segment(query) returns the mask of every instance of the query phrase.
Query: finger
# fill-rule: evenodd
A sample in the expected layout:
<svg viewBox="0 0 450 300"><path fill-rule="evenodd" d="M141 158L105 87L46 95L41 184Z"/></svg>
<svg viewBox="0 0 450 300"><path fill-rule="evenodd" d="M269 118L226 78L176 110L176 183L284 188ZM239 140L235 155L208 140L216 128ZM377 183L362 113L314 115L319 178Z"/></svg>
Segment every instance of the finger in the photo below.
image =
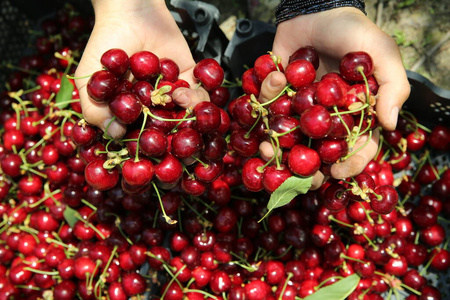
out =
<svg viewBox="0 0 450 300"><path fill-rule="evenodd" d="M324 174L319 171L318 171L313 175L312 184L310 190L316 190L322 186L325 181L326 183L327 178Z"/></svg>
<svg viewBox="0 0 450 300"><path fill-rule="evenodd" d="M410 93L410 86L407 79L399 81L393 82L388 82L380 85L378 92L379 97L377 100L376 106L377 118L381 126L385 129L391 131L395 129L396 127L399 112L404 102L407 100Z"/></svg>
<svg viewBox="0 0 450 300"><path fill-rule="evenodd" d="M367 142L363 149L362 149L355 154L351 156L343 162L337 163L331 166L331 176L337 179L342 179L355 176L361 173L369 162L375 157L378 148L379 136L379 130L374 130L372 137L368 142L369 135L365 135L359 138L355 145L353 149L355 150L362 146Z"/></svg>
<svg viewBox="0 0 450 300"><path fill-rule="evenodd" d="M194 107L199 103L205 101L210 101L208 92L205 89L201 88L196 89L186 88L176 88L172 95L173 100L180 106L184 108Z"/></svg>
<svg viewBox="0 0 450 300"><path fill-rule="evenodd" d="M107 105L98 105L93 102L89 100L87 101L81 102L82 107L83 115L85 119L88 123L96 126L102 130L103 132L107 132L113 139L118 139L124 136L126 132L126 126L120 123L114 119L112 114Z"/></svg>
<svg viewBox="0 0 450 300"><path fill-rule="evenodd" d="M388 130L394 130L397 122L398 114L403 104L407 99L410 93L410 88L405 69L403 65L400 52L398 46L392 38L387 36L383 40L383 44L381 47L377 47L379 53L375 53L373 58L374 64L374 76L379 84L378 97L376 107L377 117L382 127Z"/></svg>
<svg viewBox="0 0 450 300"><path fill-rule="evenodd" d="M285 87L287 83L286 78L283 73L282 73L278 71L273 71L266 77L262 83L261 88L259 99L259 102L262 103L266 102L276 97Z"/></svg>
<svg viewBox="0 0 450 300"><path fill-rule="evenodd" d="M267 141L264 141L260 143L259 148L260 155L263 160L267 161L271 159L275 154L274 149L271 143ZM278 151L278 156L279 158L282 154L282 152L280 151Z"/></svg>

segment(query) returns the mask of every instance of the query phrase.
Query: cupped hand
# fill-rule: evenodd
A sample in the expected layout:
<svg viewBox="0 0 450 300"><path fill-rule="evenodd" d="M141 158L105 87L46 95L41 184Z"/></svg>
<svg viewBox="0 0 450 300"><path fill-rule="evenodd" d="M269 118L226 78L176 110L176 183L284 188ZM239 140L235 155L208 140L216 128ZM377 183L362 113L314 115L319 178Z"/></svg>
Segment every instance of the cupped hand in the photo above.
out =
<svg viewBox="0 0 450 300"><path fill-rule="evenodd" d="M286 67L290 55L300 47L313 46L320 55L320 64L317 73L317 81L326 73L338 71L340 59L348 52L357 51L365 51L372 57L374 65L374 76L379 85L376 108L377 118L383 129L390 130L395 129L400 108L409 96L410 88L402 61L398 46L393 39L380 29L356 8L344 7L307 15L302 15L283 22L278 25L273 46L273 53L281 58L282 64ZM359 174L375 155L378 145L379 133L376 129L364 148L345 161L333 165L331 169L331 175L335 178L341 179ZM261 93L260 100L265 101L274 97L285 87L286 81L283 74L275 72L270 74L263 84ZM263 143L260 148L262 155L270 157L273 153L270 145ZM314 177L313 188L318 188L325 177L318 172ZM353 148L356 149L367 141L368 136L362 136ZM274 82L278 82L277 88L272 86Z"/></svg>
<svg viewBox="0 0 450 300"><path fill-rule="evenodd" d="M96 22L75 74L76 78L92 74L102 68L100 60L103 53L112 48L121 48L130 56L136 52L144 50L151 51L160 58L166 57L175 61L180 69L180 78L185 80L192 85L196 83L192 73L195 63L186 41L171 14L162 0L95 0L93 4L96 16ZM89 78L82 78L75 81L80 93L80 97L83 115L87 122L96 126L104 131L108 127L108 134L116 139L126 134L126 127L113 119L113 116L107 105L94 102L87 94L86 88ZM173 99L181 106L186 108L209 99L208 93L202 88L197 89L179 88L172 95Z"/></svg>

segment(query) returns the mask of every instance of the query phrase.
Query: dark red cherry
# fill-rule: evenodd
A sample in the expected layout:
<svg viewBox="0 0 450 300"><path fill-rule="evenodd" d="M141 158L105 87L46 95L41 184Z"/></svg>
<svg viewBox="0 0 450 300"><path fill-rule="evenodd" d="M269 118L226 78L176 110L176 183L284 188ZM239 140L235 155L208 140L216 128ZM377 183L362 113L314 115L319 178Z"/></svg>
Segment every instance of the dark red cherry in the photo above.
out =
<svg viewBox="0 0 450 300"><path fill-rule="evenodd" d="M104 103L114 96L117 87L119 82L116 76L112 73L106 70L101 70L92 74L88 82L87 86L87 90L88 94L93 100L97 102Z"/></svg>
<svg viewBox="0 0 450 300"><path fill-rule="evenodd" d="M130 61L128 56L126 52L121 49L113 48L114 49L107 50L101 57L100 61L103 66L109 71L118 77L122 77L128 70L130 65Z"/></svg>
<svg viewBox="0 0 450 300"><path fill-rule="evenodd" d="M195 66L193 72L194 77L198 80L207 91L213 90L219 87L222 83L224 79L224 70L216 60L211 58L205 58L198 62Z"/></svg>
<svg viewBox="0 0 450 300"><path fill-rule="evenodd" d="M373 64L372 59L369 54L365 52L359 51L361 52L349 52L342 58L340 62L339 69L340 73L345 79L353 81L362 81L363 78L360 72L364 72L365 78L373 74L374 68Z"/></svg>
<svg viewBox="0 0 450 300"><path fill-rule="evenodd" d="M160 61L158 57L153 53L149 51L140 51L133 54L130 58L130 65L131 71L134 76L137 80L147 80L151 79L160 73Z"/></svg>

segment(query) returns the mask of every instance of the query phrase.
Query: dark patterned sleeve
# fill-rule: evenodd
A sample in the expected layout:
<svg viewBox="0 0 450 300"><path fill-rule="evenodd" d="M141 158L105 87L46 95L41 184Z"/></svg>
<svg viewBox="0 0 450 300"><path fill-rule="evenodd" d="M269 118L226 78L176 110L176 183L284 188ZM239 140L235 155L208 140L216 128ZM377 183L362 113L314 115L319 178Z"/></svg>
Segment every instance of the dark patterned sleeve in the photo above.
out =
<svg viewBox="0 0 450 300"><path fill-rule="evenodd" d="M309 14L329 10L334 8L343 7L354 7L359 9L365 14L365 5L364 1L358 0L334 0L330 1L316 0L282 0L278 6L276 10L276 25L282 22L293 18L299 15Z"/></svg>

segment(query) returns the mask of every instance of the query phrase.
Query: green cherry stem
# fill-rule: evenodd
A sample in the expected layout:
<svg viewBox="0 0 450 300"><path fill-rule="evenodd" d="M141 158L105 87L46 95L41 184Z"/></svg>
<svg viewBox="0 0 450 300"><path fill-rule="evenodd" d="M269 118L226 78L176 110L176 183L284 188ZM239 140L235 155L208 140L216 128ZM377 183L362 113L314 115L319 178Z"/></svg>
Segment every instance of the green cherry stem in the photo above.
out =
<svg viewBox="0 0 450 300"><path fill-rule="evenodd" d="M194 122L197 118L195 116L193 117L181 119L168 119L157 116L152 113L148 107L146 107L143 109L143 113L146 114L150 115L153 118L160 121L173 122L178 122L189 121L193 120Z"/></svg>
<svg viewBox="0 0 450 300"><path fill-rule="evenodd" d="M177 221L172 219L166 214L159 191L159 190L155 183L152 180L152 184L155 191L157 195L161 209L161 211L165 220L168 224L172 225L177 223Z"/></svg>

